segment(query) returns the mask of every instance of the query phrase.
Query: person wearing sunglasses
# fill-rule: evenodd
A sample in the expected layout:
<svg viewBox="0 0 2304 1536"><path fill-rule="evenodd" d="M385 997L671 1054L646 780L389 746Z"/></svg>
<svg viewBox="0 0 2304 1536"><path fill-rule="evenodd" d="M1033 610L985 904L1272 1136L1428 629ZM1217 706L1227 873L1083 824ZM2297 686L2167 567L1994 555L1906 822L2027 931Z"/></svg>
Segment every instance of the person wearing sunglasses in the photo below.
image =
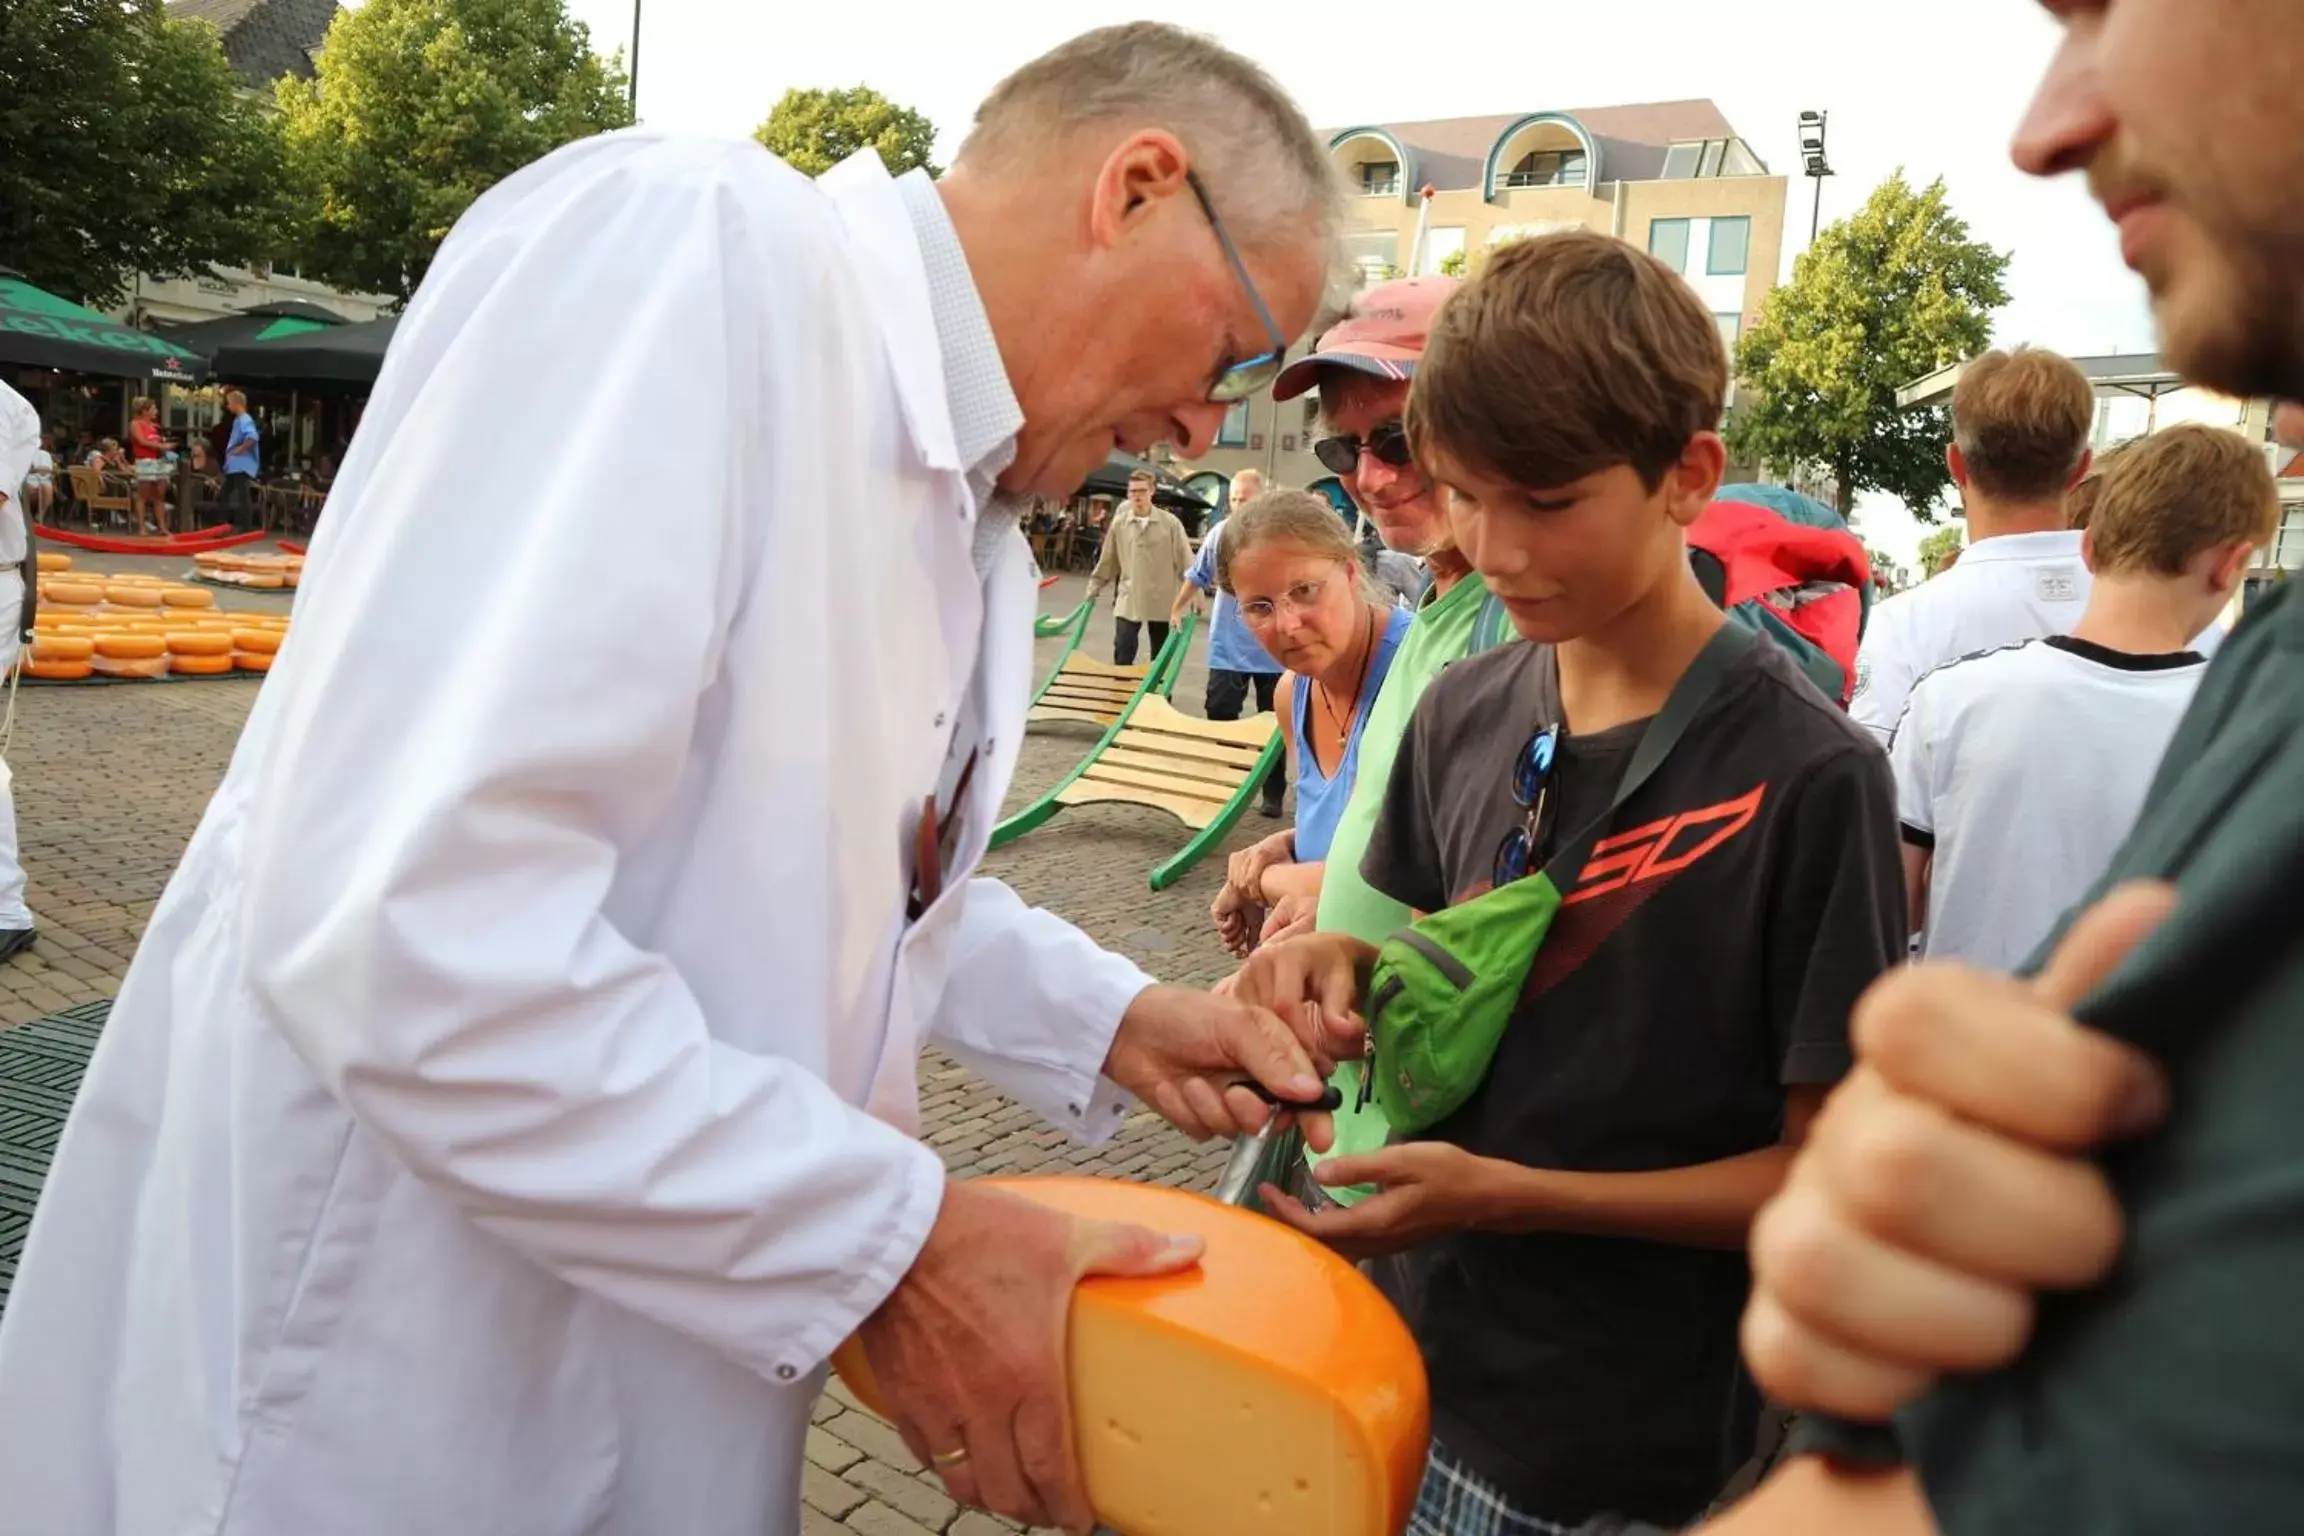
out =
<svg viewBox="0 0 2304 1536"><path fill-rule="evenodd" d="M1391 604L1364 578L1351 532L1324 496L1285 489L1262 496L1227 519L1214 573L1220 589L1234 598L1245 624L1284 669L1275 699L1298 788L1296 825L1233 855L1212 910L1220 935L1235 954L1244 956L1259 942L1268 912L1289 898L1317 898L1336 824L1355 783L1366 724L1412 618L1407 610Z"/></svg>

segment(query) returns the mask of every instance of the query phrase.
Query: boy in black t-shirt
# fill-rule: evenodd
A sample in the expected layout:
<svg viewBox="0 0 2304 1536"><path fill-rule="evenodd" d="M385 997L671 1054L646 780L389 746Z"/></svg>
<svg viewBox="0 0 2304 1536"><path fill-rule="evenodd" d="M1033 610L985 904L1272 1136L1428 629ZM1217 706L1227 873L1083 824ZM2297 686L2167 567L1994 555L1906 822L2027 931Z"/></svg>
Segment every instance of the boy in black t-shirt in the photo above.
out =
<svg viewBox="0 0 2304 1536"><path fill-rule="evenodd" d="M1708 311L1669 268L1609 237L1570 233L1503 249L1437 320L1407 416L1418 459L1448 488L1455 537L1527 641L1455 665L1419 702L1362 872L1374 887L1423 912L1454 905L1532 872L1598 822L1598 840L1579 871L1557 878L1565 897L1478 1091L1420 1139L1321 1166L1324 1182L1384 1186L1354 1207L1313 1212L1272 1188L1264 1198L1279 1217L1355 1256L1415 1250L1409 1313L1431 1374L1435 1445L1410 1536L1543 1536L1609 1512L1672 1524L1698 1516L1752 1449L1758 1402L1737 1359L1737 1322L1749 1285L1743 1248L1751 1218L1780 1181L1810 1114L1847 1065L1846 1020L1856 996L1901 955L1906 929L1894 796L1883 752L1765 642L1738 654L1658 768L1611 812L1628 761L1684 673L1727 621L1689 571L1683 531L1710 503L1726 459L1716 427L1727 387L1727 359ZM1318 934L1260 953L1241 978L1240 995L1282 1006L1355 994L1373 952L1345 935Z"/></svg>

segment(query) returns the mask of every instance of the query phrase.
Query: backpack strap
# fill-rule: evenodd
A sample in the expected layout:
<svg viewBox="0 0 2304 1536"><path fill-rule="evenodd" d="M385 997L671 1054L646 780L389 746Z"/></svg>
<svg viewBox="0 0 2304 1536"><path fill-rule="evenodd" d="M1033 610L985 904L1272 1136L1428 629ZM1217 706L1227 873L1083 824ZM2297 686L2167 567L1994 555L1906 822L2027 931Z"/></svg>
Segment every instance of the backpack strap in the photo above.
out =
<svg viewBox="0 0 2304 1536"><path fill-rule="evenodd" d="M1500 599L1491 593L1485 596L1474 624L1469 655L1478 655L1495 648L1509 638L1517 638L1510 629L1508 613Z"/></svg>
<svg viewBox="0 0 2304 1536"><path fill-rule="evenodd" d="M1758 642L1758 636L1748 627L1732 621L1723 623L1683 673L1659 713L1650 721L1625 769L1607 810L1561 847L1543 869L1563 895L1571 891L1576 878L1614 816L1655 773L1740 659Z"/></svg>

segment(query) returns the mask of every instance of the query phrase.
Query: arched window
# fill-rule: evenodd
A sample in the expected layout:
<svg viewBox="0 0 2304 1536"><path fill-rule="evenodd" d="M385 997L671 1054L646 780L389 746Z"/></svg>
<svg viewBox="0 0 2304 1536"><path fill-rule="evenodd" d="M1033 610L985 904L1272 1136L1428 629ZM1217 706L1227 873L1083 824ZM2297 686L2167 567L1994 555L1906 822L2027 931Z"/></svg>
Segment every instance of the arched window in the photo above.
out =
<svg viewBox="0 0 2304 1536"><path fill-rule="evenodd" d="M1532 151L1520 157L1503 180L1506 189L1585 185L1588 177L1587 155L1580 149Z"/></svg>

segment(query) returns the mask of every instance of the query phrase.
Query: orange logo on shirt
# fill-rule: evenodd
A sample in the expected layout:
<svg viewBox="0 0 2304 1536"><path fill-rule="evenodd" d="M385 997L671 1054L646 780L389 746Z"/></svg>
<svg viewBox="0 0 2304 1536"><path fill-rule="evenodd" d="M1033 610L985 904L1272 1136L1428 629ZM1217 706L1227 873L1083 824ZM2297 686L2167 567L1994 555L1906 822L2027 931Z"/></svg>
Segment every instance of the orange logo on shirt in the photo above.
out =
<svg viewBox="0 0 2304 1536"><path fill-rule="evenodd" d="M1576 889L1563 902L1564 908L1630 886L1678 873L1715 851L1751 824L1765 797L1765 782L1738 799L1672 816L1601 840L1581 870Z"/></svg>

